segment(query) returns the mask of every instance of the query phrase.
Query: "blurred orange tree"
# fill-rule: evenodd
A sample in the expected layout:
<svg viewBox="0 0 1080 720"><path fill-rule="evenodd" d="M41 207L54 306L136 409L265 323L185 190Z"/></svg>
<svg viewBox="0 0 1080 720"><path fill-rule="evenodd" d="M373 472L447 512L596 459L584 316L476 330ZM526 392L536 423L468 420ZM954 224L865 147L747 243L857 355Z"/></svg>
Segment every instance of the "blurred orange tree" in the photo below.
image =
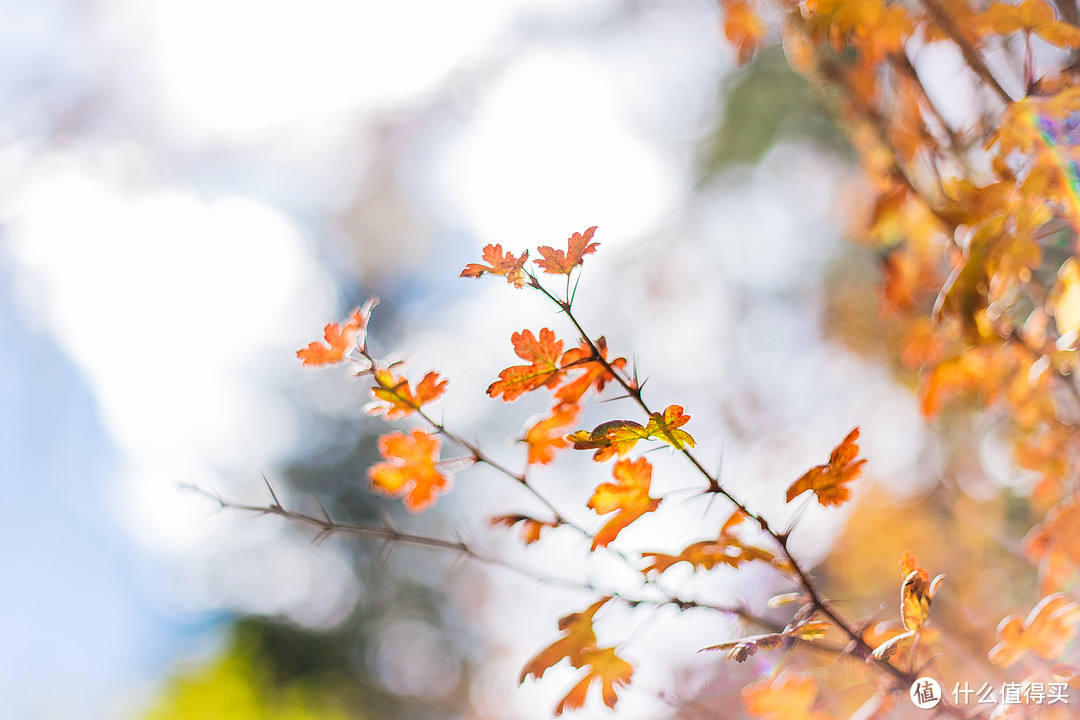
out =
<svg viewBox="0 0 1080 720"><path fill-rule="evenodd" d="M366 340L372 301L297 354L307 367L346 363L354 375L372 381L370 413L413 426L384 435L377 444L384 460L368 470L371 488L420 513L450 489L454 472L485 464L533 495L536 508L490 518L493 525L517 528L524 544L542 542L549 533L570 531L634 571L652 592L639 597L582 582L597 597L593 604L558 621L559 636L524 665L519 679L538 678L563 660L581 673L559 704L554 714L583 707L593 687L611 708L635 672L617 644L600 643L595 627L612 604L671 606L741 617L749 632L708 648L741 662L760 652L778 655L771 675L741 689L744 712L763 719L883 718L922 703L953 717L1070 717L1080 666L1068 662L1080 616L1075 594L1080 573L1080 392L1075 379L1080 347L1080 86L1080 25L1072 0L975 3L964 0L805 0L762 7L743 0L721 0L724 33L744 64L770 39L764 16L778 20L790 67L815 84L854 146L876 199L858 235L880 256L878 330L894 347L897 373L909 379L925 416L941 428L962 426L966 417L994 417L997 441L1008 446L1015 465L1038 478L1029 489L999 488L994 496L969 497L944 482L916 507L898 510L866 493L830 558L812 573L790 541L803 510L781 527L738 496L694 454L693 425L678 397L655 407L646 398L630 348L610 351L604 337L584 328L573 304L582 266L597 249L593 228L571 235L565 249L545 246L530 252L490 245L460 275L502 277L513 291L540 292L567 321L571 335L527 327L509 338L520 363L506 367L486 392L509 403L531 392L550 395L550 411L524 429L525 456L519 468L506 466L429 411L448 385L435 370L412 382L394 361L374 356ZM653 467L641 449L660 445L681 456L698 479L697 495L728 507L710 538L692 539L676 554L610 547L623 531L645 515L663 513L671 498L652 494ZM682 562L698 573L753 564L770 567L789 588L763 608L713 604L672 594L660 583L666 572ZM595 530L573 521L531 481L530 469L582 449L611 471L587 501L601 527ZM847 503L863 469L856 428L838 442L827 460L789 483L785 501L831 507ZM492 552L465 542L410 534L390 526L348 525L287 509L276 502L262 509L313 526L321 533L344 533L444 548L487 562L504 563ZM636 409L588 429L575 428L587 400L604 392L631 400ZM971 82L974 107L947 112L933 78L947 72ZM899 560L899 574L868 572L885 553ZM953 600L940 613L931 604L944 586ZM934 67L916 60L933 47ZM899 606L882 601L899 590ZM952 457L962 463L963 440Z"/></svg>

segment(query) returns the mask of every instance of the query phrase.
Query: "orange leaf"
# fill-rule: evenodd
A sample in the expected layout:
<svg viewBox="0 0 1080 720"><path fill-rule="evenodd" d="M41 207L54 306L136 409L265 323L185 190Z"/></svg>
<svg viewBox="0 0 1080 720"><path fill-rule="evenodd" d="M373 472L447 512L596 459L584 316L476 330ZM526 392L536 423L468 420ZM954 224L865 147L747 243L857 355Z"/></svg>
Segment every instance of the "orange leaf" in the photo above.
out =
<svg viewBox="0 0 1080 720"><path fill-rule="evenodd" d="M901 572L904 576L901 588L901 619L906 630L913 634L921 632L928 618L931 601L944 578L944 575L937 575L932 582L926 570L917 567L913 556L905 550L901 555L900 562Z"/></svg>
<svg viewBox="0 0 1080 720"><path fill-rule="evenodd" d="M336 323L327 324L324 329L325 343L313 342L306 347L296 352L296 356L302 360L303 367L313 367L338 363L344 359L362 337L362 333L366 326L371 310L378 302L376 298L371 298L362 307L354 309L343 325Z"/></svg>
<svg viewBox="0 0 1080 720"><path fill-rule="evenodd" d="M788 670L785 670L772 680L764 680L747 687L742 692L744 708L749 715L764 720L828 720L828 715L813 709L817 693L817 683L813 677Z"/></svg>
<svg viewBox="0 0 1080 720"><path fill-rule="evenodd" d="M696 542L686 547L677 555L648 552L642 553L642 557L650 562L643 570L643 574L663 573L678 562L686 562L692 565L695 570L710 570L719 565L735 568L746 562L757 560L772 564L777 562L776 555L757 547L744 545L741 541L723 531L717 539Z"/></svg>
<svg viewBox="0 0 1080 720"><path fill-rule="evenodd" d="M735 527L741 524L745 520L749 518L749 515L743 510L737 508L724 523L721 529L721 536L727 533Z"/></svg>
<svg viewBox="0 0 1080 720"><path fill-rule="evenodd" d="M723 27L725 36L735 49L737 54L737 65L744 65L751 59L755 51L761 47L767 32L767 28L758 15L751 4L742 0L728 1L723 3L724 17Z"/></svg>
<svg viewBox="0 0 1080 720"><path fill-rule="evenodd" d="M617 656L613 647L585 651L582 656L583 663L589 668L585 675L566 695L556 707L554 715L559 716L567 709L578 709L583 706L589 689L594 682L599 681L604 702L609 708L614 708L618 699L616 688L628 685L633 675L633 665Z"/></svg>
<svg viewBox="0 0 1080 720"><path fill-rule="evenodd" d="M607 546L621 531L646 513L654 511L659 506L660 500L649 497L652 467L644 457L636 460L619 460L612 469L617 483L605 483L598 486L587 506L600 515L615 512L615 516L607 522L594 539L591 550Z"/></svg>
<svg viewBox="0 0 1080 720"><path fill-rule="evenodd" d="M684 414L684 407L677 405L669 405L662 414L656 411L652 413L645 429L650 437L660 440L677 449L682 449L687 446L694 447L696 442L688 433L680 429L684 425L690 420L690 416Z"/></svg>
<svg viewBox="0 0 1080 720"><path fill-rule="evenodd" d="M557 523L539 520L526 515L518 514L509 514L491 518L489 524L493 526L502 525L510 527L521 523L521 533L522 539L526 545L530 545L539 540L542 532L547 529L557 527Z"/></svg>
<svg viewBox="0 0 1080 720"><path fill-rule="evenodd" d="M600 243L590 242L597 228L594 226L587 229L584 234L575 232L569 239L567 251L557 250L549 246L538 247L538 251L544 259L533 260L536 264L541 266L547 274L562 274L569 275L574 267L583 264L583 255L594 253Z"/></svg>
<svg viewBox="0 0 1080 720"><path fill-rule="evenodd" d="M527 464L549 464L554 458L554 450L568 447L571 442L564 437L563 428L570 426L576 419L580 411L579 406L572 404L561 404L550 410L551 414L542 418L528 429L523 440L528 446Z"/></svg>
<svg viewBox="0 0 1080 720"><path fill-rule="evenodd" d="M373 375L378 385L371 390L374 397L387 404L373 403L365 408L368 413L374 415L385 414L387 419L400 419L420 409L423 405L436 399L444 393L448 380L439 380L439 372L431 371L424 376L414 393L410 387L407 379L394 377L388 370L376 370Z"/></svg>
<svg viewBox="0 0 1080 720"><path fill-rule="evenodd" d="M556 339L554 332L544 327L540 332L538 340L529 329L513 334L511 339L517 356L532 364L508 367L500 373L500 379L489 386L487 393L492 398L502 395L504 401L510 402L527 392L543 386L552 387L556 386L565 374L559 364L562 353L563 342Z"/></svg>
<svg viewBox="0 0 1080 720"><path fill-rule="evenodd" d="M567 615L559 620L558 627L565 634L547 647L542 650L525 664L519 677L519 684L530 676L540 679L548 669L564 659L568 659L573 667L581 668L586 663L585 653L590 650L594 650L597 642L593 626L593 619L597 611L612 598L604 597L583 611Z"/></svg>
<svg viewBox="0 0 1080 720"><path fill-rule="evenodd" d="M634 421L624 420L614 420L599 424L591 432L582 430L567 436L568 440L573 442L574 449L596 449L593 458L596 462L603 462L615 456L624 457L631 451L638 441L649 437L644 427Z"/></svg>
<svg viewBox="0 0 1080 720"><path fill-rule="evenodd" d="M1015 614L1004 618L996 628L999 641L989 653L989 660L1000 667L1007 667L1015 663L1029 650L1048 660L1053 660L1063 653L1069 641L1076 635L1077 625L1080 621L1080 604L1071 601L1064 595L1056 593L1042 599L1024 619Z"/></svg>
<svg viewBox="0 0 1080 720"><path fill-rule="evenodd" d="M847 436L832 452L828 464L817 466L808 471L789 487L786 494L786 501L790 502L807 490L812 490L822 506L840 505L851 497L851 490L845 485L860 476L865 459L856 459L859 449L857 442L860 432L857 426Z"/></svg>
<svg viewBox="0 0 1080 720"><path fill-rule="evenodd" d="M1074 577L1080 564L1080 502L1074 497L1051 508L1043 522L1033 528L1024 540L1024 549L1027 557L1039 562L1039 587L1044 592L1061 587Z"/></svg>
<svg viewBox="0 0 1080 720"><path fill-rule="evenodd" d="M501 244L489 245L484 248L482 258L488 265L470 263L461 272L460 277L480 278L485 273L506 277L508 283L513 285L517 288L521 288L527 278L523 268L528 256L528 251L523 252L520 257L516 257L510 252L503 253Z"/></svg>
<svg viewBox="0 0 1080 720"><path fill-rule="evenodd" d="M444 492L449 486L450 478L436 466L440 444L439 438L416 428L411 434L396 432L380 437L378 444L380 452L389 462L380 462L369 469L368 476L374 491L393 497L404 496L405 507L412 512L420 512L434 503L437 493Z"/></svg>
<svg viewBox="0 0 1080 720"><path fill-rule="evenodd" d="M579 376L563 384L555 393L556 398L563 403L577 403L589 388L595 386L597 392L602 392L607 382L614 380L614 376L608 372L604 364L595 358L588 344L583 340L579 347L568 350L562 357L562 366L569 372L584 370ZM595 344L601 358L606 360L607 354L606 338L600 336ZM617 358L609 363L614 368L623 369L626 365L626 358Z"/></svg>
<svg viewBox="0 0 1080 720"><path fill-rule="evenodd" d="M681 406L671 405L662 413L656 412L652 413L646 426L627 420L614 420L600 424L590 432L580 430L566 437L574 443L575 449L597 449L593 457L596 462L603 462L615 456L624 457L630 452L639 440L648 439L658 439L676 448L693 447L695 442L691 435L678 428L687 423L691 417L684 414Z"/></svg>

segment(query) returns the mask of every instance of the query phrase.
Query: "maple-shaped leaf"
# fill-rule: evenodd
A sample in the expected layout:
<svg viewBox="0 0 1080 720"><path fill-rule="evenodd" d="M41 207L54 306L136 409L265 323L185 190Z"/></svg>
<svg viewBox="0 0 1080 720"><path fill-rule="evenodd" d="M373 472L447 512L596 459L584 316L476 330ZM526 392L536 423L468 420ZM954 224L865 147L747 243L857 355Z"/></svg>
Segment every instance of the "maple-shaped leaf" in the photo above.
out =
<svg viewBox="0 0 1080 720"><path fill-rule="evenodd" d="M554 712L554 716L561 716L565 710L579 709L583 707L589 689L594 682L599 682L604 703L610 708L614 708L618 700L616 688L628 685L633 675L633 666L615 654L615 648L604 648L585 651L582 655L582 663L588 670L581 679L563 698L558 704Z"/></svg>
<svg viewBox="0 0 1080 720"><path fill-rule="evenodd" d="M727 0L722 3L724 15L723 28L725 36L736 51L738 65L744 65L749 62L755 52L763 45L768 30L751 3L744 0Z"/></svg>
<svg viewBox="0 0 1080 720"><path fill-rule="evenodd" d="M384 414L387 419L400 419L420 409L423 405L436 399L444 393L449 380L439 380L439 373L435 371L428 372L413 391L406 378L396 377L388 370L379 369L374 371L373 375L377 385L371 389L372 394L379 402L373 403L365 408L368 413L374 415Z"/></svg>
<svg viewBox="0 0 1080 720"><path fill-rule="evenodd" d="M549 414L530 426L522 441L528 445L527 464L549 464L554 458L554 451L558 449L567 448L571 442L564 437L566 428L573 424L580 412L580 406L573 404L560 404L551 410Z"/></svg>
<svg viewBox="0 0 1080 720"><path fill-rule="evenodd" d="M562 367L570 374L579 370L584 371L555 390L555 396L561 403L577 403L590 387L595 387L597 392L601 392L609 381L615 379L602 362L595 357L587 342L583 341L580 346L566 351L561 358ZM607 346L605 337L599 337L595 344L601 359L607 359ZM621 357L608 362L612 368L623 369L626 365L626 359Z"/></svg>
<svg viewBox="0 0 1080 720"><path fill-rule="evenodd" d="M483 249L482 260L488 264L469 263L461 272L460 277L480 278L485 273L506 277L508 283L513 285L517 288L521 288L526 280L524 265L528 257L528 251L523 252L520 257L516 257L510 252L503 252L501 244L489 245Z"/></svg>
<svg viewBox="0 0 1080 720"><path fill-rule="evenodd" d="M735 568L749 561L763 561L785 569L789 566L779 561L774 554L757 547L745 545L737 538L723 531L717 539L698 541L687 546L678 555L650 552L642 553L642 558L649 562L642 572L647 576L651 574L662 574L679 562L687 562L696 570L710 570L719 565Z"/></svg>
<svg viewBox="0 0 1080 720"><path fill-rule="evenodd" d="M387 461L376 464L367 471L372 489L379 493L395 497L404 496L405 507L412 512L420 512L435 502L436 494L447 491L451 479L437 465L440 439L417 428L410 434L395 432L380 437L378 443L379 451Z"/></svg>
<svg viewBox="0 0 1080 720"><path fill-rule="evenodd" d="M502 395L504 401L511 402L526 392L545 386L555 387L565 375L560 365L563 342L557 339L553 331L543 327L538 338L529 330L513 334L511 340L517 355L531 364L514 366L505 369L499 374L500 379L489 386L487 393L492 399Z"/></svg>
<svg viewBox="0 0 1080 720"><path fill-rule="evenodd" d="M624 529L646 513L655 511L661 500L650 497L652 465L644 458L633 460L624 459L617 462L612 469L616 483L604 483L598 486L588 503L588 507L600 515L616 513L596 535L592 544L592 550L607 546Z"/></svg>
<svg viewBox="0 0 1080 720"><path fill-rule="evenodd" d="M557 527L558 523L540 520L523 514L508 514L491 518L489 522L491 526L500 525L511 527L520 524L521 538L526 545L530 545L538 541L543 531L547 529Z"/></svg>
<svg viewBox="0 0 1080 720"><path fill-rule="evenodd" d="M785 670L771 680L766 679L748 686L742 692L744 709L750 716L764 720L829 720L829 715L814 709L817 692L817 682L812 676Z"/></svg>
<svg viewBox="0 0 1080 720"><path fill-rule="evenodd" d="M651 414L645 430L650 438L661 440L677 450L695 446L695 441L687 432L679 429L691 419L689 415L684 414L684 407L677 405L670 405L661 413L655 411Z"/></svg>
<svg viewBox="0 0 1080 720"><path fill-rule="evenodd" d="M596 449L593 458L596 462L603 462L615 456L624 457L630 452L639 440L648 439L649 436L644 427L638 423L628 420L615 420L602 423L590 431L581 430L565 437L572 442L575 449Z"/></svg>
<svg viewBox="0 0 1080 720"><path fill-rule="evenodd" d="M615 456L624 457L630 452L639 440L658 439L678 449L695 446L694 439L687 433L679 428L690 420L689 416L684 414L681 406L671 405L662 413L654 412L645 426L631 420L615 420L602 423L591 431L578 431L566 437L572 441L575 449L596 449L593 458L596 462L603 462Z"/></svg>
<svg viewBox="0 0 1080 720"><path fill-rule="evenodd" d="M550 645L544 648L525 664L519 676L519 684L524 682L528 677L541 678L547 670L564 659L568 659L572 667L581 668L585 663L585 653L596 648L597 641L593 626L593 619L598 610L609 601L611 597L603 597L583 611L566 615L559 620L558 628L565 634Z"/></svg>
<svg viewBox="0 0 1080 720"><path fill-rule="evenodd" d="M1061 655L1077 632L1077 625L1080 621L1080 605L1062 594L1056 593L1042 599L1025 618L1018 615L1011 615L1003 619L997 627L998 642L987 655L991 662L1001 667L1011 666L1030 650L1045 659L1052 660Z"/></svg>
<svg viewBox="0 0 1080 720"><path fill-rule="evenodd" d="M806 472L788 488L785 501L790 502L807 490L813 490L819 503L825 507L842 504L850 498L851 490L845 485L860 476L865 459L861 458L857 459L859 448L856 442L860 433L858 426L832 451L828 464L817 466Z"/></svg>
<svg viewBox="0 0 1080 720"><path fill-rule="evenodd" d="M301 360L304 367L314 367L338 363L361 341L371 310L378 302L376 298L371 298L362 307L354 309L346 321L342 324L334 323L327 324L324 328L324 342L312 342L306 347L296 352L296 356Z"/></svg>
<svg viewBox="0 0 1080 720"><path fill-rule="evenodd" d="M594 253L600 243L590 242L597 228L594 226L587 229L584 234L575 232L569 239L567 251L557 250L549 246L538 247L538 252L544 257L533 261L549 274L562 274L569 275L574 267L583 264L583 256Z"/></svg>

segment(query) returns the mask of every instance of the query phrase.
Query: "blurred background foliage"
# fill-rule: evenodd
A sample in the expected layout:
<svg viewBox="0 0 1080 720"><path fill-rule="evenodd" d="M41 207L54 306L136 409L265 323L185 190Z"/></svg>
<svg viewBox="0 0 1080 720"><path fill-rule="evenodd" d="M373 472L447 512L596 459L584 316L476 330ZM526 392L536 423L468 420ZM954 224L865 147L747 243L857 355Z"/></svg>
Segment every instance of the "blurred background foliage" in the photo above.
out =
<svg viewBox="0 0 1080 720"><path fill-rule="evenodd" d="M982 630L1031 591L1035 574L1012 550L1037 516L1019 499L1032 480L993 450L999 416L956 407L927 428L912 398L917 377L899 360L904 327L880 311L878 274L886 259L858 236L870 202L825 95L788 69L779 46L735 70L709 3L641 1L439 9L438 3L353 17L339 4L229 3L216 23L213 8L56 1L33 10L0 3L22 40L6 45L3 205L6 346L16 348L7 381L42 367L41 356L68 358L70 382L94 399L78 417L123 459L102 460L81 475L97 499L60 508L61 516L107 518L108 531L59 533L21 570L21 585L79 545L122 558L124 601L107 596L100 624L122 638L129 603L143 610L151 646L116 664L107 683L89 673L91 644L56 671L32 670L35 639L11 644L15 672L0 698L11 716L43 716L36 689L92 677L102 695L84 717L193 718L547 718L561 681L516 689L517 670L582 598L422 550L332 539L312 548L310 534L270 519L213 510L204 499L177 495L178 478L256 503L268 502L260 470L287 504L309 511L320 503L340 522L393 522L432 534L480 536L526 563L563 569L585 553L567 540L527 554L486 529L481 510L521 506L523 498L485 478L465 480L420 519L367 492L365 474L384 424L364 415L365 392L334 373L302 373L292 353L370 294L381 296L372 333L380 353L409 347L418 373L435 366L453 379L446 414L513 462L528 406L507 409L483 398L483 389L510 358L509 333L556 322L547 308L456 276L488 241L520 251L599 223L603 246L582 282L579 304L585 322L645 369L655 396L685 403L732 486L765 512L784 513L779 488L819 461L854 424L863 426L869 479L848 513L806 513L798 542L836 600L868 598L850 613L895 617L901 549L950 580L936 616L974 657L993 644ZM620 709L623 717L713 717L770 659L736 667L695 650L737 629L688 615L654 618L637 611L624 617L634 654L655 659ZM11 503L28 509L5 542L39 523L74 461L11 485ZM760 605L778 586L774 576L718 574L700 593ZM87 624L55 606L43 617L9 599L5 612L79 643ZM349 27L387 39L385 55L356 59L331 53ZM655 527L643 539L668 552L685 543L685 528L710 532L689 510L683 523ZM574 464L542 478L556 492L575 499L591 487ZM26 478L45 451L9 439L4 460ZM51 381L25 399L10 390L7 425L61 390ZM217 355L227 369L225 385L203 365ZM368 83L372 96L341 99ZM87 580L84 598L106 592ZM458 15L490 20L461 25Z"/></svg>

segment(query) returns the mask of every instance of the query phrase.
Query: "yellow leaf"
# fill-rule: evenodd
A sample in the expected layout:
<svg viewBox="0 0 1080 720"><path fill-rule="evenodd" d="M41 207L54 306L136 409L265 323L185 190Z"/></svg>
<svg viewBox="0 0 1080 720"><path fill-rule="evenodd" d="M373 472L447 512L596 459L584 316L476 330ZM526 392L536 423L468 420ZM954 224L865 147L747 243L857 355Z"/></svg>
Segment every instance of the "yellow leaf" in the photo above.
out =
<svg viewBox="0 0 1080 720"><path fill-rule="evenodd" d="M1068 259L1059 270L1056 283L1048 301L1056 321L1059 334L1064 335L1069 332L1080 332L1080 264L1075 257Z"/></svg>
<svg viewBox="0 0 1080 720"><path fill-rule="evenodd" d="M813 709L817 693L817 682L810 676L785 670L772 680L764 680L747 687L742 691L743 703L747 714L762 720L828 720L828 715Z"/></svg>
<svg viewBox="0 0 1080 720"><path fill-rule="evenodd" d="M1006 616L998 625L997 634L999 641L988 654L989 660L1000 667L1007 667L1015 663L1029 650L1048 660L1054 659L1063 653L1069 641L1076 635L1077 625L1080 621L1080 605L1058 592L1043 598L1024 619L1017 615Z"/></svg>

